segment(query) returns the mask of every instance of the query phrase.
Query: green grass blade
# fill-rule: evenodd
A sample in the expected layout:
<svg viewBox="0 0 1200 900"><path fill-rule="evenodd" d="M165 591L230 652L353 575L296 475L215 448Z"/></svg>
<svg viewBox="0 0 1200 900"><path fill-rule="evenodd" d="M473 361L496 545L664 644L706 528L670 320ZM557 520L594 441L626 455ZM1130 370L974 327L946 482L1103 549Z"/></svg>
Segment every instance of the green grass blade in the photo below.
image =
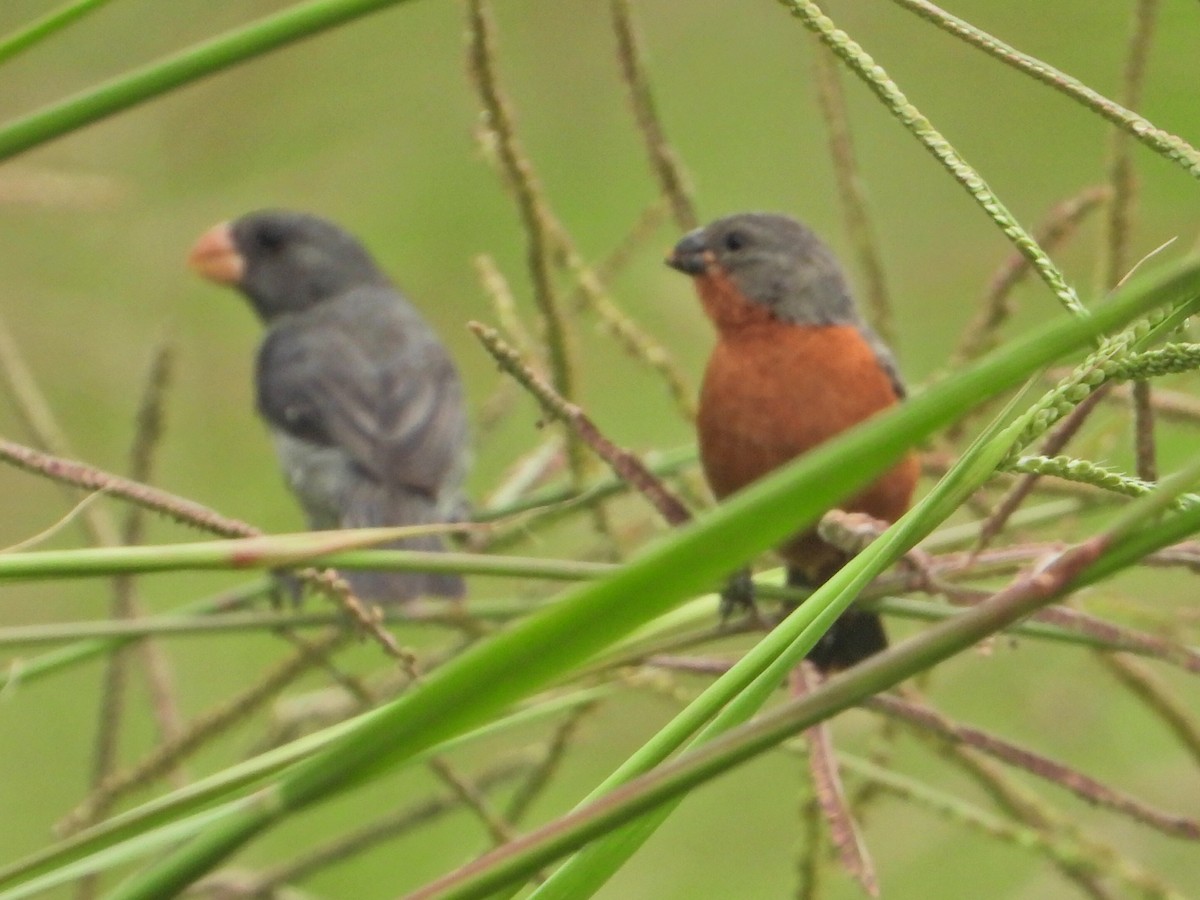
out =
<svg viewBox="0 0 1200 900"><path fill-rule="evenodd" d="M0 893L0 900L24 900L89 875L130 863L157 851L161 851L230 815L237 805L250 803L255 798L244 798L228 805L204 811L182 819L176 818L156 830L139 835L134 839L109 846L103 850L68 863L60 863L52 868L48 868L36 877Z"/></svg>
<svg viewBox="0 0 1200 900"><path fill-rule="evenodd" d="M0 40L0 64L4 63L45 39L55 34L89 13L110 1L108 0L74 0L26 25L7 37Z"/></svg>
<svg viewBox="0 0 1200 900"><path fill-rule="evenodd" d="M365 15L396 5L407 0L311 0L294 6L106 82L0 127L0 161L188 83Z"/></svg>
<svg viewBox="0 0 1200 900"><path fill-rule="evenodd" d="M7 671L0 672L0 700L8 692L44 677L114 651L138 639L133 636L82 640L61 648L27 659L13 659L8 662ZM261 595L271 586L264 578L229 592L224 592L213 597L207 597L181 606L174 611L176 615L201 615L230 603L240 605L239 601Z"/></svg>
<svg viewBox="0 0 1200 900"><path fill-rule="evenodd" d="M604 576L615 570L612 564L562 560L429 551L384 550L370 551L332 549L391 540L396 529L351 529L333 532L304 533L175 544L96 547L0 554L0 582L73 577L104 577L162 572L267 569L312 565L351 569L412 570L573 581Z"/></svg>

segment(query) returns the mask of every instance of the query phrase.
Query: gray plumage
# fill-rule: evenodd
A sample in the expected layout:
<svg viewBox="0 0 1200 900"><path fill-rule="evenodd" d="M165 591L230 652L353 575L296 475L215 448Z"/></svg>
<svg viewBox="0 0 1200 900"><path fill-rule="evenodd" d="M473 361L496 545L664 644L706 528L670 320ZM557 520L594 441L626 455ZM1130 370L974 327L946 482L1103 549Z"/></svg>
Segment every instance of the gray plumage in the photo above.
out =
<svg viewBox="0 0 1200 900"><path fill-rule="evenodd" d="M395 289L356 240L329 222L297 213L269 211L249 215L229 225L229 234L244 267L237 283L267 327L256 364L257 409L272 431L285 479L301 503L313 529L385 526L454 521L462 512L460 489L467 462L468 428L459 376L446 350L417 310ZM420 595L462 596L464 583L456 575L371 571L342 572L358 596L378 601L401 601ZM430 536L398 542L390 546L423 550L443 549L441 538Z"/></svg>

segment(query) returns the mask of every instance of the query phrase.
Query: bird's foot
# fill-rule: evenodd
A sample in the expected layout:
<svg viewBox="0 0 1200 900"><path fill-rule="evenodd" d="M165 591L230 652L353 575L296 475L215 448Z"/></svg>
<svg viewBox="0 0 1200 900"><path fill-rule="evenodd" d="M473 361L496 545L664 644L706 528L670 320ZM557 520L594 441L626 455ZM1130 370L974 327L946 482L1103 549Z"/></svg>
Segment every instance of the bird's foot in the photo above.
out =
<svg viewBox="0 0 1200 900"><path fill-rule="evenodd" d="M760 616L755 601L755 589L750 568L744 568L739 570L729 578L720 595L719 612L720 621L723 626L737 613L743 613L754 621L760 621Z"/></svg>
<svg viewBox="0 0 1200 900"><path fill-rule="evenodd" d="M305 582L294 570L271 570L272 585L267 593L272 606L277 609L281 609L285 607L297 608L301 605L306 587Z"/></svg>

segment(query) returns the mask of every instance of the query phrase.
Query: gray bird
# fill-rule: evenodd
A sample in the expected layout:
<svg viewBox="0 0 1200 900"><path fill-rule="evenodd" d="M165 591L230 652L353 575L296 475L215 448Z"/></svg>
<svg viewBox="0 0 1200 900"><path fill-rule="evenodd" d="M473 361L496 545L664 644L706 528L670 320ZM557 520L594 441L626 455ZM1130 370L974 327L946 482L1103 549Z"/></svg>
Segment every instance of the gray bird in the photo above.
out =
<svg viewBox="0 0 1200 900"><path fill-rule="evenodd" d="M214 226L196 242L189 257L190 266L205 278L240 290L268 329L257 353L256 376L257 409L271 430L286 481L299 500L313 529L351 528L434 523L457 520L463 507L460 488L468 460L468 428L460 379L451 358L427 322L387 278L359 242L335 224L307 214L270 209ZM461 597L465 588L457 575L408 572L356 571L343 573L358 596L377 601L403 601L422 595ZM443 550L441 538L429 535L388 545L413 550Z"/></svg>

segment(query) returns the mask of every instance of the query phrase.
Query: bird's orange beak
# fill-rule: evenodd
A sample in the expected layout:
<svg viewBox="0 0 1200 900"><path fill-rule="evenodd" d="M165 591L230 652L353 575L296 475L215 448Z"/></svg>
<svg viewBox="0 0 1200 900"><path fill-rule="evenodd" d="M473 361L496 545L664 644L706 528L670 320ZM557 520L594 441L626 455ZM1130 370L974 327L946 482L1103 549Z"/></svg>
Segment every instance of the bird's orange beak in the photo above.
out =
<svg viewBox="0 0 1200 900"><path fill-rule="evenodd" d="M203 277L217 283L227 285L236 285L240 283L245 270L245 261L235 245L229 223L220 223L203 234L192 247L187 260L189 267Z"/></svg>

